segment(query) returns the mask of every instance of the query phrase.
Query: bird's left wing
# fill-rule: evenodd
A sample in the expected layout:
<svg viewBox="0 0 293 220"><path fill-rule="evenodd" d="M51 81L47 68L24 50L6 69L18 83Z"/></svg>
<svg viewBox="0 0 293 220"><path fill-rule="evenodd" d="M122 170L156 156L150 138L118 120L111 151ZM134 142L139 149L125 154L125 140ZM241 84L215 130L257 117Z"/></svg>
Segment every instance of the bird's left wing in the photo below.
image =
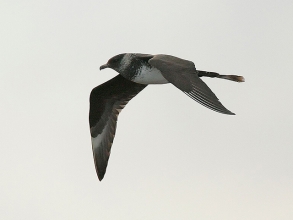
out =
<svg viewBox="0 0 293 220"><path fill-rule="evenodd" d="M155 55L154 57L148 60L149 64L156 68L160 70L164 78L181 90L190 97L201 104L210 109L221 113L226 114L235 115L226 108L225 108L216 96L211 90L199 77L196 69L193 62L168 55Z"/></svg>
<svg viewBox="0 0 293 220"><path fill-rule="evenodd" d="M90 106L89 117L90 129L92 141L92 146L93 154L95 165L96 170L99 180L102 180L105 174L116 129L117 119L118 115L127 103L142 90L146 87L146 85L138 84L125 79L122 75L118 75L110 80L96 87L91 91L90 98Z"/></svg>

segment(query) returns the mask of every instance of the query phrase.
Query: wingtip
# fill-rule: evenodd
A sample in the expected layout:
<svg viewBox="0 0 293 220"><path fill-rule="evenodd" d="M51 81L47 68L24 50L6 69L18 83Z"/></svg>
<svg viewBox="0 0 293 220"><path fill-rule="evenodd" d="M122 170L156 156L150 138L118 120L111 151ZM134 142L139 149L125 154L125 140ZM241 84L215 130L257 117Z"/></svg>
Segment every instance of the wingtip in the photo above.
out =
<svg viewBox="0 0 293 220"><path fill-rule="evenodd" d="M226 110L228 111L223 112L225 111L219 112L227 115L236 115L236 114L232 112L227 109Z"/></svg>
<svg viewBox="0 0 293 220"><path fill-rule="evenodd" d="M104 177L106 172L104 171L103 173L100 168L100 171L96 165L96 173L99 180L100 181L102 181Z"/></svg>
<svg viewBox="0 0 293 220"><path fill-rule="evenodd" d="M98 173L98 177L99 181L102 181L104 177L104 173L103 175L99 175Z"/></svg>
<svg viewBox="0 0 293 220"><path fill-rule="evenodd" d="M210 109L220 113L228 115L237 115L226 108L221 104L222 105L222 109L220 111L216 109Z"/></svg>

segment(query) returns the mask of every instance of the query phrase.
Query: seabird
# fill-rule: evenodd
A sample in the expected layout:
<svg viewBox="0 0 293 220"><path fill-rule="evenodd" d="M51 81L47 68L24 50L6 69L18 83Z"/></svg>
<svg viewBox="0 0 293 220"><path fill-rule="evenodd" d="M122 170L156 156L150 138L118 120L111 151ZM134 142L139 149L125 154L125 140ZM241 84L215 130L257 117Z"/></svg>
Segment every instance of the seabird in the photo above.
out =
<svg viewBox="0 0 293 220"><path fill-rule="evenodd" d="M123 53L113 57L105 64L100 67L100 70L107 68L111 68L119 73L116 77L96 87L91 91L90 98L90 102L89 121L94 161L97 174L100 181L102 180L105 174L116 129L117 117L126 104L149 84L160 84L171 83L191 98L208 108L217 112L230 115L235 115L223 106L216 96L204 82L199 78L203 76L220 78L240 82L244 82L243 76L229 75L221 75L215 72L201 71L196 69L193 62L169 55L165 55L161 54L157 55L130 53Z"/></svg>

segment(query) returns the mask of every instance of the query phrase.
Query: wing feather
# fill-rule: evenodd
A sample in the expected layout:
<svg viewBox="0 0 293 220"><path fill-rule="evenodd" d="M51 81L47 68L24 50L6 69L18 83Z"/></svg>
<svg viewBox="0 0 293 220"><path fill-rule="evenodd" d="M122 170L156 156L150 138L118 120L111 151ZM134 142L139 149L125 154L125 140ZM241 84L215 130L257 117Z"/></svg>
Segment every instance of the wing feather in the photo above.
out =
<svg viewBox="0 0 293 220"><path fill-rule="evenodd" d="M110 80L98 86L93 89L90 95L90 106L89 117L90 129L92 141L92 146L93 154L95 165L96 170L99 180L102 180L105 174L108 162L110 156L111 148L116 131L116 127L118 116L121 111L130 100L146 87L146 85L138 84L130 81L126 79L120 75L118 75Z"/></svg>
<svg viewBox="0 0 293 220"><path fill-rule="evenodd" d="M198 73L195 67L193 62L168 55L156 55L148 61L151 65L160 70L163 76L171 83L181 90L187 95L194 100L198 102L208 108L217 112L225 114L234 115L232 112L225 108L216 96L206 84L198 77Z"/></svg>

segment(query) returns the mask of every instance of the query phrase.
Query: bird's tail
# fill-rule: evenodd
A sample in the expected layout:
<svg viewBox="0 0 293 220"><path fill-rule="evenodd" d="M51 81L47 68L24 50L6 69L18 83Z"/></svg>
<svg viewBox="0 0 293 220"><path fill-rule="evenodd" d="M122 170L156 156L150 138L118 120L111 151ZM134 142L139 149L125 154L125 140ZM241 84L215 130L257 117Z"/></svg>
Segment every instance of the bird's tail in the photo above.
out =
<svg viewBox="0 0 293 220"><path fill-rule="evenodd" d="M245 80L243 76L233 75L219 75L218 78L226 79L229 80L239 82L245 82Z"/></svg>
<svg viewBox="0 0 293 220"><path fill-rule="evenodd" d="M225 79L237 82L244 82L245 80L243 76L233 75L221 75L215 72L202 71L198 70L197 73L198 71L198 76L201 77L203 76L208 77L215 78L213 77Z"/></svg>

